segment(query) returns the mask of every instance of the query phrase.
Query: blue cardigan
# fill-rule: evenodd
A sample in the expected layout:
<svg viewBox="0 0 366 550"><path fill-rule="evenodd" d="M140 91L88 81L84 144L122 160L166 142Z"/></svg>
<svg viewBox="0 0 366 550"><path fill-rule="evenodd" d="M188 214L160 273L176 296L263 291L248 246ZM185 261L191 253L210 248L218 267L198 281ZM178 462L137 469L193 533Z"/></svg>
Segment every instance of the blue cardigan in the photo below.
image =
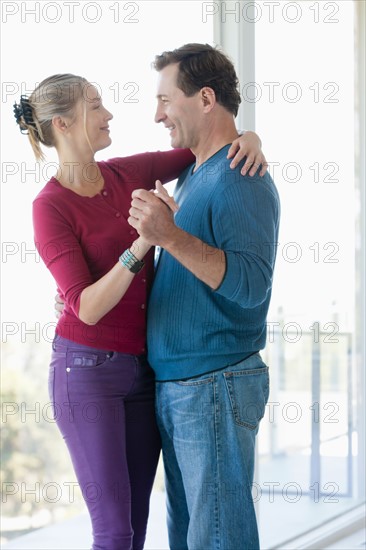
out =
<svg viewBox="0 0 366 550"><path fill-rule="evenodd" d="M160 255L148 309L148 358L158 380L176 380L190 378L237 363L266 345L266 320L270 299L278 236L280 209L279 197L273 181L268 173L261 177L241 176L240 171L244 161L233 171L229 166L231 161L226 159L229 144L221 149L194 172L192 166L185 170L178 181L174 197L181 207L174 217L176 225L210 245L224 251L226 258L226 272L219 288L214 291L185 268L167 252L163 250ZM205 262L205 246L201 259Z"/></svg>

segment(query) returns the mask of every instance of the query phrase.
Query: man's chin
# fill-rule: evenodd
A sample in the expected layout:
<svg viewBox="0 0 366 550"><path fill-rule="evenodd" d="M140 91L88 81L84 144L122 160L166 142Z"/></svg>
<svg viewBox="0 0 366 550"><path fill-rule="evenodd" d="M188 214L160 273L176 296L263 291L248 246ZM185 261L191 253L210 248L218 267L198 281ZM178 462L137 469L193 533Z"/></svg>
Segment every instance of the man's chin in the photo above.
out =
<svg viewBox="0 0 366 550"><path fill-rule="evenodd" d="M174 138L172 138L171 141L171 147L174 148L184 148L184 145L181 144L178 139Z"/></svg>

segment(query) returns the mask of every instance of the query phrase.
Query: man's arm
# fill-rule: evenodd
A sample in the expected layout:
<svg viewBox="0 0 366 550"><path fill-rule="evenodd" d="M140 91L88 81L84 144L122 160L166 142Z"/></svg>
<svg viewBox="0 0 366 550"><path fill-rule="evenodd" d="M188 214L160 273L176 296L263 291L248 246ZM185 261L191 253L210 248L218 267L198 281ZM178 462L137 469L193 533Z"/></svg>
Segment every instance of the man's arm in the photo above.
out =
<svg viewBox="0 0 366 550"><path fill-rule="evenodd" d="M218 288L222 281L226 270L225 251L210 246L199 239L176 226L174 222L173 214L165 204L151 193L141 189L133 192L130 213L128 221L148 243L160 246L167 251L198 278L214 289Z"/></svg>
<svg viewBox="0 0 366 550"><path fill-rule="evenodd" d="M137 190L132 193L133 198L128 221L149 244L160 245L199 279L228 299L235 301L243 307L254 307L263 302L271 286L278 228L279 205L275 196L262 181L254 181L250 178L246 184L227 187L216 202L214 225L217 229L217 238L218 248L212 246L176 226L172 215L166 206L144 190Z"/></svg>

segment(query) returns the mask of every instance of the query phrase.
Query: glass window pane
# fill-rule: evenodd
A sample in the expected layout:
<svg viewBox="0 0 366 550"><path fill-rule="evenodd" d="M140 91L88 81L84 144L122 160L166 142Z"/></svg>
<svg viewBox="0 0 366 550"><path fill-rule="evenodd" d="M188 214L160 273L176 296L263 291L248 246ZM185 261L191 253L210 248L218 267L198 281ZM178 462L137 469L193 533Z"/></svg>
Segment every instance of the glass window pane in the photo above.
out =
<svg viewBox="0 0 366 550"><path fill-rule="evenodd" d="M355 266L354 111L354 15L352 2L303 2L261 3L261 15L256 24L255 50L256 82L243 88L248 100L255 100L257 131L262 136L271 172L279 189L282 203L282 220L271 309L268 317L269 339L265 355L271 369L272 388L266 417L259 435L258 502L263 547L272 547L321 523L355 504L359 495L355 490L357 449L353 363L355 351L353 341L355 306Z"/></svg>

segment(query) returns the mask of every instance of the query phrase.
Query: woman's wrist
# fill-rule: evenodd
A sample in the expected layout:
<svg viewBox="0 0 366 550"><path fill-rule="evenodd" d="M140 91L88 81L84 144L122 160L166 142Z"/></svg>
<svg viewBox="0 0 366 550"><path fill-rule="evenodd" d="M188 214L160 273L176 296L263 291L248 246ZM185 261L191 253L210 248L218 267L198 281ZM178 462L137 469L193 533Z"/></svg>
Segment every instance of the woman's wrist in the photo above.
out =
<svg viewBox="0 0 366 550"><path fill-rule="evenodd" d="M145 241L142 237L137 237L139 238L135 240L130 247L131 252L140 260L142 260L151 247L151 245Z"/></svg>

